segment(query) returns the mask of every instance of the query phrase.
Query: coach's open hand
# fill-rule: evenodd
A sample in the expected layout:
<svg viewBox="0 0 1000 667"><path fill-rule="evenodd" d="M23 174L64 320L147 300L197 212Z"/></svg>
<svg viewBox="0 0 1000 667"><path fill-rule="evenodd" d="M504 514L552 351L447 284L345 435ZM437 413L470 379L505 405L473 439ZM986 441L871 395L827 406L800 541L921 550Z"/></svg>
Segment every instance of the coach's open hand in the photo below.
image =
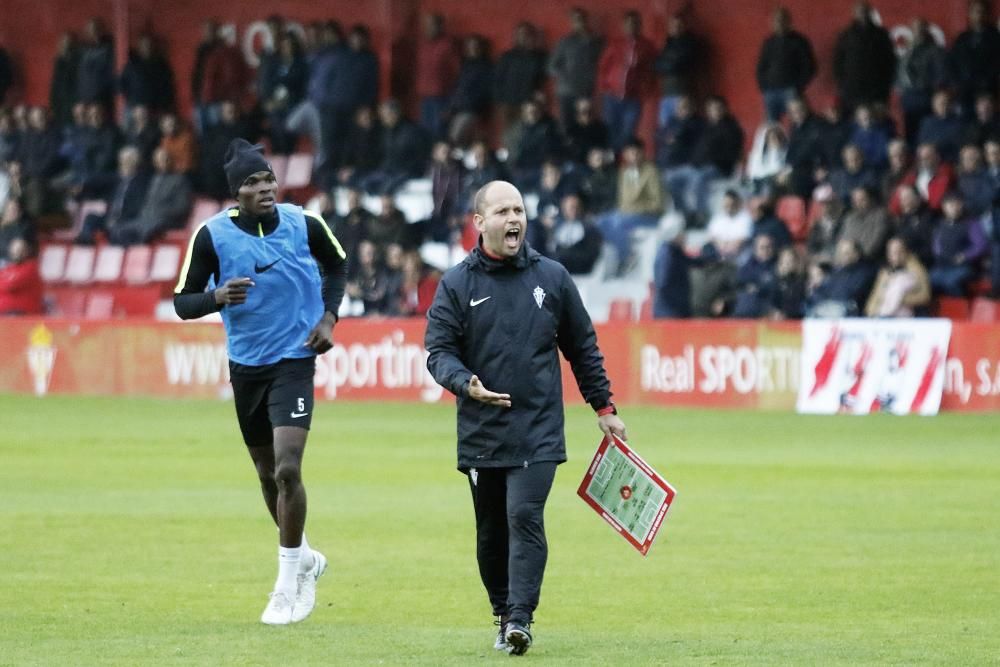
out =
<svg viewBox="0 0 1000 667"><path fill-rule="evenodd" d="M336 323L336 319L334 315L326 311L320 321L311 331L304 345L312 349L318 354L322 354L330 350L333 346L332 329Z"/></svg>
<svg viewBox="0 0 1000 667"><path fill-rule="evenodd" d="M487 390L476 375L473 375L470 380L468 390L469 397L481 402L491 405L496 405L504 407L511 407L510 395L497 393Z"/></svg>
<svg viewBox="0 0 1000 667"><path fill-rule="evenodd" d="M623 440L627 440L626 428L624 423L617 414L607 414L598 417L598 422L600 430L606 435L614 434Z"/></svg>
<svg viewBox="0 0 1000 667"><path fill-rule="evenodd" d="M223 305L232 305L241 304L246 302L248 288L254 286L253 281L248 277L232 278L228 280L220 287L214 291L215 300L216 304Z"/></svg>

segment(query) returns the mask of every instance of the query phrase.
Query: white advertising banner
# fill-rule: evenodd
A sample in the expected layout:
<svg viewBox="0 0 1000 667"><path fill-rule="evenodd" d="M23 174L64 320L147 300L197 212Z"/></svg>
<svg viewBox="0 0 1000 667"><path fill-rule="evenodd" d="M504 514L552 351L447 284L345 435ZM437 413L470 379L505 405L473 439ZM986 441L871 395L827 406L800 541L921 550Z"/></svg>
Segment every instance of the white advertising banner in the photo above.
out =
<svg viewBox="0 0 1000 667"><path fill-rule="evenodd" d="M807 319L803 322L801 369L797 406L798 412L820 414L865 414L875 412L932 415L939 411L945 375L945 361L951 335L951 321L947 319L847 319L837 320Z"/></svg>

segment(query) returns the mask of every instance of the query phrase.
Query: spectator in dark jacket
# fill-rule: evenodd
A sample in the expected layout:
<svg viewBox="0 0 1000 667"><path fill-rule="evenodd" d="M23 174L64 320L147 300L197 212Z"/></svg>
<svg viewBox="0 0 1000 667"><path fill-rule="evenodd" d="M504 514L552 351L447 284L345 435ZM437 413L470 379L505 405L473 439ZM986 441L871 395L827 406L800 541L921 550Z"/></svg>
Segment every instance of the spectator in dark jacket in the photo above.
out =
<svg viewBox="0 0 1000 667"><path fill-rule="evenodd" d="M660 128L657 133L656 158L657 165L665 170L693 164L694 152L702 133L704 124L702 118L698 114L691 96L681 95L673 109L673 117L670 123Z"/></svg>
<svg viewBox="0 0 1000 667"><path fill-rule="evenodd" d="M770 316L775 319L800 319L804 316L805 286L805 280L801 266L802 262L796 250L790 246L779 251L776 268L776 282Z"/></svg>
<svg viewBox="0 0 1000 667"><path fill-rule="evenodd" d="M822 145L822 138L825 124L821 118L812 113L804 99L798 98L787 102L787 111L789 118L789 137L786 155L786 167L775 179L777 185L798 196L805 198L810 196L815 185L815 173L817 168L827 166L827 162Z"/></svg>
<svg viewBox="0 0 1000 667"><path fill-rule="evenodd" d="M906 141L914 146L921 121L931 110L931 100L933 93L946 83L948 75L947 52L934 38L925 19L917 18L912 23L912 39L900 61L898 76L901 104L903 109Z"/></svg>
<svg viewBox="0 0 1000 667"><path fill-rule="evenodd" d="M488 51L488 43L482 36L474 35L465 38L463 45L463 55L450 106L452 117L449 130L449 136L453 144L466 147L478 134L476 126L485 122L488 118L491 110L494 82L494 67Z"/></svg>
<svg viewBox="0 0 1000 667"><path fill-rule="evenodd" d="M585 214L581 198L577 193L569 192L563 197L559 207L559 214L553 218L551 227L546 227L545 244L538 248L541 253L561 263L571 275L585 275L591 272L600 255L602 247L602 235L596 225Z"/></svg>
<svg viewBox="0 0 1000 667"><path fill-rule="evenodd" d="M770 314L777 295L776 252L774 240L768 234L761 234L753 240L752 255L738 268L736 276L737 290L732 315L737 318L760 318Z"/></svg>
<svg viewBox="0 0 1000 667"><path fill-rule="evenodd" d="M952 191L945 196L942 205L943 215L937 226L932 243L933 259L929 273L932 287L935 293L951 296L963 296L967 285L975 276L980 261L988 249L988 241L978 219L966 214L960 193Z"/></svg>
<svg viewBox="0 0 1000 667"><path fill-rule="evenodd" d="M545 80L546 52L538 46L537 28L530 23L521 21L515 29L513 47L501 55L496 65L494 77L494 99L499 105L505 123L513 122L518 116L523 103L533 98L536 92L542 88Z"/></svg>
<svg viewBox="0 0 1000 667"><path fill-rule="evenodd" d="M420 125L432 139L443 138L446 122L446 112L453 90L459 67L459 60L454 41L444 30L444 18L442 14L434 13L425 16L423 22L424 39L420 43L417 50L416 75L416 92L420 100Z"/></svg>
<svg viewBox="0 0 1000 667"><path fill-rule="evenodd" d="M655 60L654 69L660 78L662 95L658 108L657 127L662 128L668 126L674 117L677 104L682 96L692 96L695 92L694 82L699 73L701 46L699 38L688 30L687 23L682 13L675 13L668 19L668 36L662 49Z"/></svg>
<svg viewBox="0 0 1000 667"><path fill-rule="evenodd" d="M154 151L153 160L154 171L139 215L134 220L123 220L109 228L109 239L113 244L127 246L137 244L146 244L156 240L165 232L172 229L181 229L185 224L193 202L190 181L186 174L172 170L170 153L162 147Z"/></svg>
<svg viewBox="0 0 1000 667"><path fill-rule="evenodd" d="M788 101L800 96L816 74L816 61L811 44L805 36L793 29L788 8L780 7L773 13L773 22L774 32L763 43L756 67L756 78L764 100L765 112L769 121L776 122L783 116Z"/></svg>
<svg viewBox="0 0 1000 667"><path fill-rule="evenodd" d="M58 131L50 126L47 111L41 107L32 107L29 113L29 129L24 132L19 143L16 157L21 166L21 188L25 211L30 217L35 218L57 213L62 209L63 203L51 187L51 181L65 165L59 153L61 141Z"/></svg>
<svg viewBox="0 0 1000 667"><path fill-rule="evenodd" d="M367 239L373 243L380 252L384 252L386 247L391 244L403 244L407 239L408 222L403 214L396 206L392 194L381 194L379 198L379 211L367 224Z"/></svg>
<svg viewBox="0 0 1000 667"><path fill-rule="evenodd" d="M90 196L96 187L100 188L99 184L104 182L114 173L117 153L121 143L120 134L116 126L108 121L106 109L102 105L95 103L87 107L87 125L81 137L82 160L75 175L75 182L78 187L77 192L84 197Z"/></svg>
<svg viewBox="0 0 1000 667"><path fill-rule="evenodd" d="M634 10L625 13L622 25L622 37L610 43L602 54L598 69L598 89L602 96L603 117L611 133L611 144L614 150L620 151L633 136L640 120L643 100L653 89L653 64L657 53L652 42L642 35L641 15Z"/></svg>
<svg viewBox="0 0 1000 667"><path fill-rule="evenodd" d="M355 188L347 188L347 214L337 218L333 230L348 259L347 277L350 281L355 278L358 267L358 252L359 244L368 238L368 228L374 218L373 214L362 206L361 202L362 192Z"/></svg>
<svg viewBox="0 0 1000 667"><path fill-rule="evenodd" d="M26 212L20 200L15 197L9 197L0 207L0 265L6 262L15 260L9 255L10 244L14 241L19 239L25 242L31 251L36 249L38 232L36 223Z"/></svg>
<svg viewBox="0 0 1000 667"><path fill-rule="evenodd" d="M85 41L81 49L76 82L76 99L85 103L97 103L109 110L115 87L114 64L114 48L112 40L100 19L95 17L88 20L85 29Z"/></svg>
<svg viewBox="0 0 1000 667"><path fill-rule="evenodd" d="M233 196L225 175L224 166L226 152L233 139L248 136L248 130L234 103L229 100L219 105L220 112L218 122L206 128L199 144L198 179L201 192L210 197L220 200L228 200Z"/></svg>
<svg viewBox="0 0 1000 667"><path fill-rule="evenodd" d="M860 149L864 157L865 164L875 172L879 172L885 168L888 160L888 145L891 137L889 132L884 125L875 124L872 111L867 105L857 105L855 112L855 117L849 141Z"/></svg>
<svg viewBox="0 0 1000 667"><path fill-rule="evenodd" d="M361 106L375 106L378 97L379 65L377 57L370 49L368 27L359 24L353 27L348 36L348 48L336 48L333 53L332 74L326 94L326 104L321 110L326 126L323 131L323 140L329 151L327 160L334 165L341 164L343 147L355 111Z"/></svg>
<svg viewBox="0 0 1000 667"><path fill-rule="evenodd" d="M730 113L726 102L721 96L711 96L705 103L706 122L692 155L693 164L672 169L667 175L667 184L672 194L675 208L686 214L695 213L703 219L707 218L709 189L712 180L731 176L742 154L744 135L742 128Z"/></svg>
<svg viewBox="0 0 1000 667"><path fill-rule="evenodd" d="M371 194L393 193L409 179L417 178L423 175L429 152L427 140L420 128L403 116L401 106L397 100L390 99L379 105L379 115L382 122L382 161L378 168L366 177L363 182L363 188Z"/></svg>
<svg viewBox="0 0 1000 667"><path fill-rule="evenodd" d="M976 96L974 114L974 118L964 126L962 136L963 144L973 144L982 145L991 140L1000 142L1000 115L996 111L996 103L992 93L981 93Z"/></svg>
<svg viewBox="0 0 1000 667"><path fill-rule="evenodd" d="M773 197L757 197L750 200L748 207L753 223L751 237L755 238L761 235L767 235L772 239L775 249L780 250L792 244L792 237L785 222L775 215L775 202Z"/></svg>
<svg viewBox="0 0 1000 667"><path fill-rule="evenodd" d="M674 231L675 236L664 240L657 252L654 262L653 301L653 317L657 319L675 319L691 317L691 282L690 277L691 261L684 250L684 235L679 229Z"/></svg>
<svg viewBox="0 0 1000 667"><path fill-rule="evenodd" d="M951 75L958 88L959 100L963 107L966 117L971 116L976 95L982 92L987 92L995 96L998 90L998 72L1000 72L1000 33L990 19L989 5L983 0L972 0L968 6L968 28L956 37L950 52Z"/></svg>
<svg viewBox="0 0 1000 667"><path fill-rule="evenodd" d="M507 163L514 179L515 184L519 189L531 191L537 189L541 166L545 160L560 153L560 143L558 131L553 120L542 113L541 107L534 101L527 101L522 106L522 112L520 120L508 128L504 135L504 143L509 153Z"/></svg>
<svg viewBox="0 0 1000 667"><path fill-rule="evenodd" d="M849 114L858 104L887 103L896 72L896 58L893 44L887 30L872 20L872 9L867 0L860 0L855 4L853 21L838 37L835 48L833 66L841 107Z"/></svg>
<svg viewBox="0 0 1000 667"><path fill-rule="evenodd" d="M588 153L586 166L579 180L579 187L586 206L595 215L605 213L616 206L617 196L618 172L607 150L594 148Z"/></svg>
<svg viewBox="0 0 1000 667"><path fill-rule="evenodd" d="M970 144L962 147L956 171L956 179L958 191L962 196L966 213L971 216L981 216L991 212L994 201L998 192L992 178L984 166L982 152L978 145Z"/></svg>
<svg viewBox="0 0 1000 667"><path fill-rule="evenodd" d="M308 67L300 41L292 32L279 35L276 51L270 59L268 76L261 79L261 103L268 120L268 129L272 152L279 154L289 154L295 151L295 135L286 126L288 115L304 100L308 81Z"/></svg>
<svg viewBox="0 0 1000 667"><path fill-rule="evenodd" d="M920 144L934 144L943 160L950 162L955 162L961 141L962 123L958 114L953 112L950 94L945 90L940 90L934 93L932 100L932 113L924 117L921 122L918 134L918 140Z"/></svg>
<svg viewBox="0 0 1000 667"><path fill-rule="evenodd" d="M829 183L835 195L840 198L847 204L850 200L852 191L856 188L873 188L877 186L877 177L865 162L864 155L859 147L853 144L847 144L842 151L842 165L830 172Z"/></svg>
<svg viewBox="0 0 1000 667"><path fill-rule="evenodd" d="M452 158L450 145L444 141L437 141L432 148L431 163L428 175L432 184L431 194L434 206L424 234L430 241L449 243L453 232L459 228L459 209L463 176L460 164Z"/></svg>
<svg viewBox="0 0 1000 667"><path fill-rule="evenodd" d="M206 62L210 53L219 45L220 41L218 35L219 26L215 20L207 20L202 25L202 35L195 52L194 61L190 78L191 92L191 97L193 104L193 122L199 136L206 127L216 121L209 106L205 104L202 95L204 83Z"/></svg>
<svg viewBox="0 0 1000 667"><path fill-rule="evenodd" d="M564 129L572 124L575 116L575 103L580 98L592 99L595 88L598 63L603 44L603 40L592 32L589 24L587 11L575 6L570 11L571 32L558 41L549 58L547 69L548 73L555 80L555 92L560 112L560 120Z"/></svg>
<svg viewBox="0 0 1000 667"><path fill-rule="evenodd" d="M338 182L358 184L383 162L382 130L374 111L370 106L362 106L355 112L354 121L343 148L342 165L338 172Z"/></svg>
<svg viewBox="0 0 1000 667"><path fill-rule="evenodd" d="M837 243L834 260L833 269L816 288L808 299L809 314L827 317L860 315L871 291L876 274L876 269L862 258L862 253L856 242L844 238Z"/></svg>
<svg viewBox="0 0 1000 667"><path fill-rule="evenodd" d="M135 49L130 52L128 60L120 75L118 85L124 99L127 119L129 110L138 105L144 105L155 115L172 110L174 105L174 80L173 71L168 61L157 49L152 34L142 34L138 39Z"/></svg>
<svg viewBox="0 0 1000 667"><path fill-rule="evenodd" d="M150 173L144 168L138 149L131 145L119 150L117 174L107 182L102 198L106 201L107 207L104 214L90 214L85 218L80 232L74 242L80 244L94 244L96 232L106 232L113 227L137 219L142 211L150 181Z"/></svg>
<svg viewBox="0 0 1000 667"><path fill-rule="evenodd" d="M575 165L582 166L586 161L587 154L594 148L608 149L609 145L609 134L607 125L598 117L591 99L587 97L580 97L575 103L573 116L565 127L564 138L566 154Z"/></svg>
<svg viewBox="0 0 1000 667"><path fill-rule="evenodd" d="M136 146L140 151L144 164L150 164L153 153L160 143L162 137L158 125L151 120L149 110L145 105L138 105L131 108L130 119L124 132L124 144Z"/></svg>
<svg viewBox="0 0 1000 667"><path fill-rule="evenodd" d="M50 81L49 106L53 122L57 128L61 128L71 123L72 117L71 113L73 105L78 101L76 90L79 62L79 51L75 36L72 32L65 32L60 36Z"/></svg>
<svg viewBox="0 0 1000 667"><path fill-rule="evenodd" d="M891 218L893 236L897 236L905 242L906 246L919 260L925 267L930 265L933 259L932 244L935 229L933 217L914 186L910 185L902 185L899 189L898 197L899 205L899 213Z"/></svg>

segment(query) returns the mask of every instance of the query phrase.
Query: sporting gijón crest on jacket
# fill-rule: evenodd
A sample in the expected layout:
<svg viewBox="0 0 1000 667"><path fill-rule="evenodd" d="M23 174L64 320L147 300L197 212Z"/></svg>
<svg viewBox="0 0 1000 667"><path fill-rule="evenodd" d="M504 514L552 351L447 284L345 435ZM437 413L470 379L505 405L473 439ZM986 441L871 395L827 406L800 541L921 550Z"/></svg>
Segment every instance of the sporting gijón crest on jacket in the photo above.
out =
<svg viewBox="0 0 1000 667"><path fill-rule="evenodd" d="M458 468L519 467L538 461L566 461L559 350L569 360L584 399L596 410L610 403L610 390L593 326L571 277L562 265L546 258L524 244L516 256L506 260L493 259L477 248L461 263L444 274L429 313L425 344L429 354L427 366L434 378L458 397ZM511 408L488 405L467 397L468 382L474 373L490 391L511 394Z"/></svg>

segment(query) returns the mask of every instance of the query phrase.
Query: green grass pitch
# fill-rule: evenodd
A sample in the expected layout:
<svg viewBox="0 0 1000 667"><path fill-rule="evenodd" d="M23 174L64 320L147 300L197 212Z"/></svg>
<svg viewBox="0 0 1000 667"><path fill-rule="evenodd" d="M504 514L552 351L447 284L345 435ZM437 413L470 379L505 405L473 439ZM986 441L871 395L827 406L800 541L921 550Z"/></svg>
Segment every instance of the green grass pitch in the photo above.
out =
<svg viewBox="0 0 1000 667"><path fill-rule="evenodd" d="M454 469L454 413L449 405L319 404L305 461L310 541L328 555L332 566L320 583L315 614L300 625L272 629L257 622L276 572L276 540L228 402L0 396L0 665L167 665L494 664L519 659L541 664L996 665L1000 656L1000 416L820 418L780 414L623 408L633 446L678 489L677 501L647 559L638 555L574 495L599 436L593 416L582 406L568 409L569 462L561 467L546 511L550 554L532 650L522 659L494 653L490 611L475 568L472 508L465 480Z"/></svg>

